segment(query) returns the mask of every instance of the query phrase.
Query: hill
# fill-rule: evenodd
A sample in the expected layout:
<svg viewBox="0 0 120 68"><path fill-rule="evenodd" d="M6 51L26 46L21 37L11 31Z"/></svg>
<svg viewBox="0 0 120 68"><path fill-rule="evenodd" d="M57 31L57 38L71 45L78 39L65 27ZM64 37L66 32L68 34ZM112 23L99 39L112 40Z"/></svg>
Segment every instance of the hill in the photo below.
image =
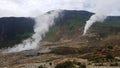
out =
<svg viewBox="0 0 120 68"><path fill-rule="evenodd" d="M62 17L58 19L57 23L51 28L50 28L49 32L48 32L43 40L43 41L56 42L66 43L61 45L65 45L65 46L59 49L60 48L55 49L55 51L52 51L59 54L64 54L70 53L68 52L75 53L76 51L76 49L75 52L73 48L73 52L71 52L72 51L71 48L63 48L68 46L67 45L71 47L77 46L78 48L78 53L80 49L80 53L85 54L87 54L83 56L87 58L91 56L92 58L97 57L105 56L111 54L109 55L116 56L120 56L120 47L119 49L120 42L119 44L120 38L120 16L110 16L106 18L104 22L97 22L89 29L87 34L84 36L82 35L83 33L85 23L90 17L90 16L94 14L89 12L83 11L64 11ZM100 54L100 56L95 56L95 54ZM109 51L109 47L112 47L111 51L110 49ZM72 44L76 42L79 42L76 44ZM69 49L68 50L68 51L65 50ZM65 53L66 51L67 53Z"/></svg>
<svg viewBox="0 0 120 68"><path fill-rule="evenodd" d="M57 21L56 23L50 30L46 35L45 40L52 41L59 41L61 39L71 39L75 40L76 38L76 40L80 38L79 35L80 37L83 33L83 30L86 22L90 17L90 16L94 14L86 11L69 11L65 10L61 16ZM98 22L96 23L89 29L88 34L93 34L93 33L95 34L96 32L96 35L101 35L101 34L105 36L111 35L111 34L115 33L119 33L120 31L120 17L118 16L110 16L102 23Z"/></svg>
<svg viewBox="0 0 120 68"><path fill-rule="evenodd" d="M56 21L56 24L52 27L50 29L48 33L47 31L45 38L44 36L43 41L49 41L53 42L67 39L70 40L75 40L73 41L79 40L80 42L80 38L82 35L85 23L90 17L90 16L94 14L94 13L89 12L85 11L78 11L72 10L74 11L64 10L60 16ZM22 17L18 18L12 17L7 17L3 18L0 18L0 48L4 47L13 46L14 44L18 44L19 43L24 39L30 37L33 33L33 29L35 22L32 18L26 18ZM98 22L92 26L88 32L88 34L95 34L99 36L99 35L103 37L113 34L116 34L120 32L120 17L118 16L110 16L102 23L100 23Z"/></svg>
<svg viewBox="0 0 120 68"><path fill-rule="evenodd" d="M83 31L85 23L90 17L90 16L94 14L94 13L89 12L85 11L72 11L64 10L63 12L58 19L55 20L55 25L54 25L50 28L49 32L47 32L45 37L43 37L43 39L40 44L40 49L39 47L38 51L31 51L33 50L24 51L17 53L1 54L0 52L0 67L17 68L22 68L20 67L27 68L37 68L50 68L62 68L67 66L69 67L73 66L73 68L107 68L120 67L120 41L120 16L109 16L103 23L97 22L90 28L87 34L83 36ZM25 26L25 28L23 28L17 31L17 32L22 31L22 33L15 33L15 35L10 38L2 40L1 44L2 43L1 48L4 47L9 46L13 46L13 44L18 43L22 40L23 39L32 35L33 31L32 27L33 29L34 20L31 20L31 18L26 18L20 19L22 18L14 18L11 23L9 23L10 28L12 31L8 32L9 31L5 31L7 32L11 34L15 31L11 29L13 26L14 25L10 25L13 21L17 26L21 27ZM5 18L4 22L10 22L11 21L6 21L10 18ZM24 23L21 23L17 24L18 22L15 20L17 20L19 19L19 22L21 21ZM3 28L1 28L3 32L2 32L4 36L5 32L3 30ZM18 28L14 27L15 30L18 30L16 29ZM7 29L7 27L3 27L6 29ZM4 40L5 42L4 44L3 42ZM27 23L26 24L26 25L23 24ZM19 37L16 36L19 35ZM26 33L27 31L27 35ZM24 35L25 33L25 37Z"/></svg>

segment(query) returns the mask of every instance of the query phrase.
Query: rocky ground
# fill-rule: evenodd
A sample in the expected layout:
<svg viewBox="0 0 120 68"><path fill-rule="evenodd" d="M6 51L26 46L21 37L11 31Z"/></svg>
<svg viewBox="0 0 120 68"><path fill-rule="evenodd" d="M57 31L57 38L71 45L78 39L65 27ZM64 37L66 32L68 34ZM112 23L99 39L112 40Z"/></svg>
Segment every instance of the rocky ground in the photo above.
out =
<svg viewBox="0 0 120 68"><path fill-rule="evenodd" d="M120 57L118 55L120 54L120 50L119 48L108 50L110 49L106 50L108 49L102 49L101 51L97 51L94 49L100 49L104 46L99 47L93 46L88 46L89 42L90 43L89 41L83 42L84 41L78 42L79 41L74 42L70 40L65 40L61 42L55 42L53 43L49 42L45 42L41 43L42 47L43 48L37 51L29 50L31 51L25 51L17 53L13 53L5 54L0 53L0 68L39 68L41 65L45 67L46 68L55 68L56 65L63 62L68 61L76 61L82 63L86 65L86 68L114 68L112 67L116 68L119 68L120 64ZM114 59L108 60L109 61L104 61L94 62L94 60L89 60L96 57L100 58L99 57L103 58L102 57L102 56L104 57L108 51L111 52L116 53L117 51L117 56L115 53ZM113 63L117 63L118 65L110 67L111 66L109 65Z"/></svg>

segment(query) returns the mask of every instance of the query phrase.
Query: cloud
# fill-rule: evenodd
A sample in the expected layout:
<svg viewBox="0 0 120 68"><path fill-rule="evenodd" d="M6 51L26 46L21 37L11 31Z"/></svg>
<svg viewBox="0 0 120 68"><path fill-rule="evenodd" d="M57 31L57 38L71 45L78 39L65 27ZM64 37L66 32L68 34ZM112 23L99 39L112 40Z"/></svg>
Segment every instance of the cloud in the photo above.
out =
<svg viewBox="0 0 120 68"><path fill-rule="evenodd" d="M120 9L120 4L119 6L120 0L88 0L90 1L86 0L85 4L88 5L89 5L89 7L85 9L96 13L98 13L96 12L103 13L103 11L107 13L109 14L107 15L116 15L115 11L116 12L120 12L120 10L117 9ZM119 15L120 15L120 13L116 14ZM109 10L109 11L108 12L108 10Z"/></svg>
<svg viewBox="0 0 120 68"><path fill-rule="evenodd" d="M37 16L37 15L42 13L45 12L52 10L61 9L72 9L76 10L74 9L78 9L82 8L82 4L81 5L82 1L81 0L79 1L74 1L70 0L72 1L66 0L0 0L0 15L1 17L8 16ZM79 6L76 5L80 4L79 5ZM79 7L80 5L81 7Z"/></svg>
<svg viewBox="0 0 120 68"><path fill-rule="evenodd" d="M120 3L120 0L0 0L0 17L7 17L12 16L19 17L23 16L24 17L33 17L38 15L39 14L52 10L60 9L75 10L85 10L93 12L96 12L96 9L107 3L118 2L117 4L118 4L117 7L113 7L115 8L111 10L114 11L110 14L115 15L120 15L120 10L117 9L120 8L120 5L118 3ZM103 6L102 8L104 8Z"/></svg>

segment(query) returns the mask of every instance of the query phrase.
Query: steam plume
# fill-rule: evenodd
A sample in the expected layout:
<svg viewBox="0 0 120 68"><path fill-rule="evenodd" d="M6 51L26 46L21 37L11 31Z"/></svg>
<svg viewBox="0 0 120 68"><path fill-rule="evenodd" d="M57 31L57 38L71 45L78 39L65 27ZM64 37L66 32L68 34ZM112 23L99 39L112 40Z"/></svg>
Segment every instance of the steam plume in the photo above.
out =
<svg viewBox="0 0 120 68"><path fill-rule="evenodd" d="M35 35L34 33L32 37L25 40L20 44L13 46L15 47L9 48L3 52L11 53L12 52L17 52L25 50L35 49L39 48L39 43L42 39L42 36L46 34L45 33L49 30L49 26L50 27L54 24L54 20L58 17L60 12L62 11L58 10L59 11L53 11L49 13L42 15L36 18L35 19L36 23L34 27L34 29Z"/></svg>
<svg viewBox="0 0 120 68"><path fill-rule="evenodd" d="M84 36L87 32L87 31L92 25L93 24L98 21L99 22L103 22L104 20L104 18L105 20L107 16L99 14L96 14L92 16L91 17L87 22L86 20L86 24L84 30L84 34L83 34Z"/></svg>
<svg viewBox="0 0 120 68"><path fill-rule="evenodd" d="M97 10L95 14L91 16L89 20L88 21L87 20L84 28L84 32L83 35L85 35L86 34L88 30L92 25L93 24L96 22L102 22L106 19L108 14L109 14L115 9L118 7L118 2L120 1L116 0L114 0L108 1L110 0L102 1L99 0L94 2L99 2L94 5L95 6L97 7L93 10Z"/></svg>

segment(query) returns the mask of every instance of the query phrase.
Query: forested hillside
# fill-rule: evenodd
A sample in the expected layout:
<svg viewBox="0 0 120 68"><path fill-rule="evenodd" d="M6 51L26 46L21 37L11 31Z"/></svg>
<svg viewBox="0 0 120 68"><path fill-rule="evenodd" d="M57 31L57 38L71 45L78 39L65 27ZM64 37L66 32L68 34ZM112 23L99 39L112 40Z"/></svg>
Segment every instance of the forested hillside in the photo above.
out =
<svg viewBox="0 0 120 68"><path fill-rule="evenodd" d="M33 32L33 27L35 23L33 19L31 18L17 17L18 18L14 17L3 17L5 18L0 18L0 48L3 47L11 46L17 43L20 43L22 40L31 36Z"/></svg>

